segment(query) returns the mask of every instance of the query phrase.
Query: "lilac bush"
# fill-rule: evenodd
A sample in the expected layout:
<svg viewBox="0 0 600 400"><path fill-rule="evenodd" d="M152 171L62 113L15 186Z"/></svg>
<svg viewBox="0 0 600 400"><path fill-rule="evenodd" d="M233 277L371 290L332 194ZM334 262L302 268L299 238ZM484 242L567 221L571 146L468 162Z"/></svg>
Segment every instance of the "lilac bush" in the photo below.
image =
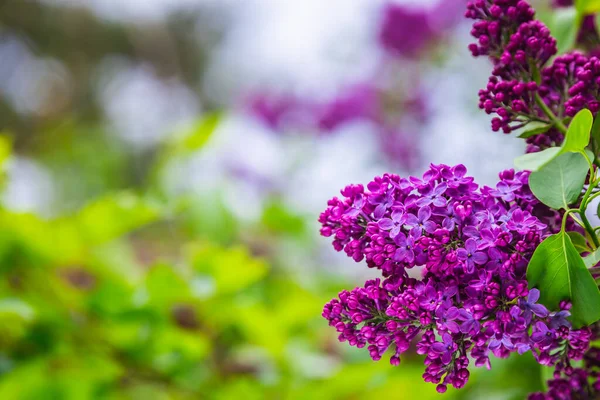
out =
<svg viewBox="0 0 600 400"><path fill-rule="evenodd" d="M532 393L529 399L595 399L600 397L600 350L597 345L600 331L600 292L597 285L600 241L585 212L593 198L600 196L600 179L597 172L600 129L592 118L600 109L600 60L586 52L574 51L558 56L557 42L547 27L535 18L535 10L525 0L476 0L468 2L465 17L475 20L471 33L478 41L468 46L473 55L490 58L493 68L487 87L479 92L479 107L493 116L492 131L517 132L528 142L527 154L515 161L522 171L503 170L495 187L479 186L464 165L431 165L421 178L384 174L365 185L347 185L319 217L322 235L331 239L334 249L380 272L382 276L350 291L344 291L324 306L323 315L339 334L339 340L367 350L374 361L388 355L391 365L401 364L401 355L412 348L425 359L424 381L436 384L438 392L446 392L448 385L461 389L470 378L469 365L491 369L490 356L505 358L511 354L531 352L539 364L554 371L546 393Z"/></svg>

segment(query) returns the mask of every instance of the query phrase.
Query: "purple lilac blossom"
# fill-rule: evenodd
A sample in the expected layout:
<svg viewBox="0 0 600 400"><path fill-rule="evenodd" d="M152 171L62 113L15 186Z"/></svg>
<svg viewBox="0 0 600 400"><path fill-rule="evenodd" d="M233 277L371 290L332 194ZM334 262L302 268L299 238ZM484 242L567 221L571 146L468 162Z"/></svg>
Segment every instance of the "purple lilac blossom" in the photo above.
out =
<svg viewBox="0 0 600 400"><path fill-rule="evenodd" d="M250 113L260 122L273 131L279 132L284 130L291 126L296 128L305 126L309 123L310 115L314 113L314 106L308 102L304 101L298 97L290 94L280 94L263 92L250 95L246 101L246 105Z"/></svg>
<svg viewBox="0 0 600 400"><path fill-rule="evenodd" d="M385 6L383 10L379 34L379 40L381 47L389 53L395 56L414 57L423 52L429 43L435 40L438 32L431 26L429 12L421 8L409 8L403 5L391 3Z"/></svg>
<svg viewBox="0 0 600 400"><path fill-rule="evenodd" d="M588 61L588 57L581 53L574 52L558 57L548 66L549 60L557 53L556 42L548 29L540 22L534 19L535 11L525 0L476 0L469 3L465 16L475 20L471 33L478 41L468 46L474 56L488 56L495 66L486 88L479 92L479 107L489 114L497 114L492 120L492 130L510 133L516 129L527 128L533 123L546 124L549 128L547 132L527 138L527 152L536 152L546 148L560 145L564 139L564 135L553 126L553 116L547 114L549 109L559 120L571 116L584 107L595 107L594 97L595 84L577 83L590 74L578 77L582 68Z"/></svg>
<svg viewBox="0 0 600 400"><path fill-rule="evenodd" d="M565 104L567 116L573 116L579 111L584 108L588 108L595 115L600 109L600 103L599 99L600 89L600 60L596 57L591 57L584 65L575 71L575 82L570 88L568 93L571 98Z"/></svg>
<svg viewBox="0 0 600 400"><path fill-rule="evenodd" d="M330 101L322 105L317 112L317 124L319 128L325 131L330 131L345 123L358 119L373 120L377 118L379 106L379 101L380 95L377 90L373 85L365 84L360 84L345 88L339 95Z"/></svg>
<svg viewBox="0 0 600 400"><path fill-rule="evenodd" d="M528 396L528 400L569 400L573 399L592 400L600 398L600 348L597 344L600 337L599 332L600 325L592 326L591 339L596 344L591 346L585 353L583 361L580 365L576 366L566 362L557 364L552 378L547 383L548 389L546 393L534 393Z"/></svg>
<svg viewBox="0 0 600 400"><path fill-rule="evenodd" d="M379 360L388 349L392 350L391 363L396 366L412 341L416 341L417 354L425 355L424 381L436 383L438 391L445 392L448 386L463 387L469 378L469 357L479 366L490 367L489 356L506 357L511 353L531 351L540 364L553 365L581 359L589 343L590 329L571 330L568 321L568 304L561 304L561 310L551 312L538 302L539 290L529 290L526 275L527 265L537 245L554 231L558 213L538 211L540 205L528 188L528 172L502 171L497 188L481 187L467 176L465 166L432 165L421 178L403 178L389 173L377 178L367 185L349 185L341 191L343 198L333 198L320 217L321 235L333 238L334 249L345 252L356 261L366 260L367 267L380 269L384 279L370 280L363 286L342 293L324 307L323 315L339 333L339 339L357 347L367 347L373 360ZM422 279L409 278L406 269L422 267ZM391 226L399 228L392 238ZM453 216L453 224L447 223L449 214ZM357 213L356 204L363 205ZM540 219L533 214L536 209Z"/></svg>

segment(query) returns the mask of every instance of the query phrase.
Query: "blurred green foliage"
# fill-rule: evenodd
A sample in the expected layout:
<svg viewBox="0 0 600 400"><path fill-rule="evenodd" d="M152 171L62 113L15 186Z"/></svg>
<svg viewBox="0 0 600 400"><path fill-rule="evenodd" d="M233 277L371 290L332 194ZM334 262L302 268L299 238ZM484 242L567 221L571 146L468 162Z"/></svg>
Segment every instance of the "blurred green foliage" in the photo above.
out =
<svg viewBox="0 0 600 400"><path fill-rule="evenodd" d="M439 399L435 386L422 382L422 357L408 353L399 367L370 360L367 351L338 343L336 333L320 315L324 304L341 290L361 283L348 281L319 264L315 215L301 215L276 194L266 196L259 218L252 222L235 217L218 191L201 190L174 196L164 185L182 163L203 153L223 115L212 111L221 104L201 89L209 53L227 25L209 6L199 4L200 15L180 15L161 21L118 22L102 20L83 7L64 7L52 2L0 0L0 35L19 40L37 57L57 60L69 74L68 90L54 89L48 99L35 113L22 112L7 98L0 98L0 128L9 130L0 134L0 186L7 184L7 166L18 157L34 161L46 171L55 195L44 201L48 214L21 213L0 205L0 400L132 399L315 399ZM194 91L207 114L194 125L174 133L156 145L136 150L110 130L100 101L97 65L115 57L133 65L150 67L159 79L181 81ZM539 368L530 357L493 360L493 371L474 369L468 386L460 391L449 390L444 399L521 399L541 385Z"/></svg>
<svg viewBox="0 0 600 400"><path fill-rule="evenodd" d="M311 284L300 283L281 261L286 259L277 253L277 243L288 240L298 242L304 252L314 252L307 218L295 214L277 197L266 202L261 219L252 227L234 220L215 194L173 199L163 193L157 179L120 189L111 184L82 193L82 205L52 218L0 209L0 399L375 399L383 396L396 399L439 398L434 386L421 381L422 361L417 355L407 356L397 369L385 362L373 363L365 351L337 343L336 334L320 316L322 306L342 288L353 285L322 273L312 278ZM539 372L532 360L523 358L495 362L493 371L476 370L469 386L462 391L450 391L445 398L520 398L540 385ZM99 172L90 163L118 169L127 164L126 158L107 151L95 153L94 159L68 151L62 146L47 146L36 157L58 176L62 175L60 165L81 165L76 176L61 182L75 190L79 182ZM218 117L213 114L173 142L166 142L148 166L157 176L174 161L202 148L215 128ZM84 147L92 148L99 137L67 134L63 135ZM10 161L10 140L4 135L0 141L0 161ZM125 170L115 179L128 179ZM531 375L521 374L526 367Z"/></svg>

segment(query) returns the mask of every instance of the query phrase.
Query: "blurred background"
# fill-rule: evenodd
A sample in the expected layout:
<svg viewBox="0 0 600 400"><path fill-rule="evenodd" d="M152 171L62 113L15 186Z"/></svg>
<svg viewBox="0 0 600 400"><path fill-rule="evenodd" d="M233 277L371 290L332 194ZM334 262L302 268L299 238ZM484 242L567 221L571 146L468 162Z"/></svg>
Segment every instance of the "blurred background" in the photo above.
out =
<svg viewBox="0 0 600 400"><path fill-rule="evenodd" d="M332 249L328 239L318 237L317 216L347 183L364 183L381 173L421 174L429 163L464 163L481 184L491 184L525 147L518 139L491 132L489 118L477 108L477 91L486 85L491 65L468 54L470 23L462 18L466 1L314 0L0 0L0 399L303 399L440 398L433 385L422 382L422 357L408 354L399 367L370 360L367 351L337 343L336 333L320 315L324 304L339 292L362 284L373 272ZM452 399L519 399L542 386L539 369L530 356L492 361L493 371L474 369L468 387L442 395Z"/></svg>

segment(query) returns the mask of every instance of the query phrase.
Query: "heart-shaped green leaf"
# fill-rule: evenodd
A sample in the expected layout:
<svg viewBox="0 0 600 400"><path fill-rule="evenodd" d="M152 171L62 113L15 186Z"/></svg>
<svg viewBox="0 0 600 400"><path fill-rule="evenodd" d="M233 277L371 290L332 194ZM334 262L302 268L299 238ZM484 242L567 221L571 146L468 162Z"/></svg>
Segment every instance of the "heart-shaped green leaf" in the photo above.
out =
<svg viewBox="0 0 600 400"><path fill-rule="evenodd" d="M556 147L552 147L542 151L534 153L528 153L516 158L514 161L515 166L519 169L524 170L537 171L557 156L560 152L562 148Z"/></svg>
<svg viewBox="0 0 600 400"><path fill-rule="evenodd" d="M531 173L529 180L529 185L534 195L545 204L554 209L568 209L570 204L575 203L581 194L584 183L588 173L588 164L582 153L566 153L560 155L549 162L540 169Z"/></svg>
<svg viewBox="0 0 600 400"><path fill-rule="evenodd" d="M583 109L575 115L568 128L564 143L563 143L561 152L583 152L588 144L590 139L590 134L593 123L593 117L591 112L587 109Z"/></svg>
<svg viewBox="0 0 600 400"><path fill-rule="evenodd" d="M583 260L575 248L569 236L562 231L545 239L536 249L529 264L527 271L527 277L530 287L537 287L540 291L540 302L550 310L557 310L560 300L567 300L572 303L571 314L571 321L576 328L590 324L600 319L600 292L593 278L585 265Z"/></svg>
<svg viewBox="0 0 600 400"><path fill-rule="evenodd" d="M577 152L584 153L589 142L591 129L593 124L593 116L589 110L583 109L575 115L571 121L567 131L564 143L561 147L552 147L539 152L526 154L515 159L514 163L517 168L524 170L536 171L540 169L550 162L560 154L571 152Z"/></svg>

